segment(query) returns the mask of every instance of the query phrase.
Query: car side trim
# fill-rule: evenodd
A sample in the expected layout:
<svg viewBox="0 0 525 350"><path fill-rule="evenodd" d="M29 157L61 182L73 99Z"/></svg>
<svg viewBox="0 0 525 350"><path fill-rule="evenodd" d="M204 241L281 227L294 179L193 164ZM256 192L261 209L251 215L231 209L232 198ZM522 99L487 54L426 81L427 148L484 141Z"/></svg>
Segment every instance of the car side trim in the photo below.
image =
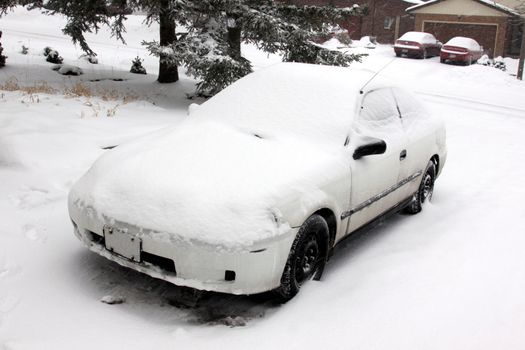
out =
<svg viewBox="0 0 525 350"><path fill-rule="evenodd" d="M360 211L380 200L401 187L410 182L422 175L422 171L418 171L382 192L370 198L364 202L356 206L348 211L343 212L341 215L341 221Z"/></svg>

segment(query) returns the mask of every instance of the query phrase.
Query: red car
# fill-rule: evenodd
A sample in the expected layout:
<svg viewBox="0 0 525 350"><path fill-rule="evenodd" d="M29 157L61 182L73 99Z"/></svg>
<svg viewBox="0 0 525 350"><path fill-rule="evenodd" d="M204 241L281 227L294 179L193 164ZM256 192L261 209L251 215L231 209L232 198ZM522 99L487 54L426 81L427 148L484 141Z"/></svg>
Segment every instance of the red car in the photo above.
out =
<svg viewBox="0 0 525 350"><path fill-rule="evenodd" d="M416 57L424 59L428 57L439 56L442 44L431 34L423 32L408 32L395 41L394 49L397 57L405 56L410 57Z"/></svg>
<svg viewBox="0 0 525 350"><path fill-rule="evenodd" d="M470 65L480 59L484 52L483 47L478 44L478 42L473 39L464 37L454 37L449 41L442 47L440 55L440 59L441 63L462 63L466 65Z"/></svg>

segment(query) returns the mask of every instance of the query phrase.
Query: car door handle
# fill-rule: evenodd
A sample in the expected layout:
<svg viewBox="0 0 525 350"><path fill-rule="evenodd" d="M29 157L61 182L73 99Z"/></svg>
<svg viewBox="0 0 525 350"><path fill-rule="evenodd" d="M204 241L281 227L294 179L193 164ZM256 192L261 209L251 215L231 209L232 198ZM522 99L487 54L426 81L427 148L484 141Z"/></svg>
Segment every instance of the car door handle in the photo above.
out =
<svg viewBox="0 0 525 350"><path fill-rule="evenodd" d="M401 161L405 159L407 155L407 151L406 150L402 150L400 154L400 159Z"/></svg>

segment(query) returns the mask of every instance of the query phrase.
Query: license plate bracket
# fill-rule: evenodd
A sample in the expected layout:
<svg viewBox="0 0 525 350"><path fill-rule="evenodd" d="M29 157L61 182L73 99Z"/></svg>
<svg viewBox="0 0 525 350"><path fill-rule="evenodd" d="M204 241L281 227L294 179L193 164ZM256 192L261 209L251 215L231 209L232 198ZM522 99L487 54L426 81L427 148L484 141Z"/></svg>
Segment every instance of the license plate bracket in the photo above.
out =
<svg viewBox="0 0 525 350"><path fill-rule="evenodd" d="M132 233L128 232L128 230L106 225L103 229L104 236L105 240L105 248L109 251L113 253L121 256L129 260L136 262L140 262L141 249L142 241Z"/></svg>

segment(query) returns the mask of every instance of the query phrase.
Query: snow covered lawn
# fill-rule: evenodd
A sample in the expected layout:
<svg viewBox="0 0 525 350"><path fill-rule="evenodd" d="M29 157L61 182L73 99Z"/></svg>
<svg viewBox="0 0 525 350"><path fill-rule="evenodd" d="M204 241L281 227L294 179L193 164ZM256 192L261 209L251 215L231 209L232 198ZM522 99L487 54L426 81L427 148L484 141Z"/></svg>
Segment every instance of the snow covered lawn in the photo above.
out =
<svg viewBox="0 0 525 350"><path fill-rule="evenodd" d="M309 282L297 297L286 305L276 306L266 296L238 297L216 294L208 295L194 308L176 306L177 287L123 268L86 250L73 235L65 198L72 184L106 148L184 119L195 82L184 77L180 83L169 85L155 84L156 61L141 48L140 41L157 33L141 25L142 18L131 16L126 47L108 38L107 32L89 38L99 54L99 66L77 58L82 54L60 32L61 18L49 18L19 10L0 20L8 66L0 70L0 290L0 349L91 349L95 348L160 349L268 349L286 346L291 349L525 349L525 212L523 179L525 175L525 85L509 74L516 71L515 61L509 61L509 73L483 66L459 67L439 64L439 58L420 60L394 58L392 47L380 46L374 50L359 48L351 50L371 54L360 66L377 71L387 65L383 74L416 91L434 113L441 114L447 122L449 157L442 176L437 180L433 203L417 216L397 215L375 229L343 243L326 268L323 282ZM53 71L40 52L46 45L57 49L68 64L82 67L85 75L67 78ZM258 69L277 60L246 46L245 51ZM140 76L127 73L134 56L144 57L147 70L154 75ZM23 43L31 49L28 55L18 53ZM9 91L15 84L26 88L27 92Z"/></svg>

